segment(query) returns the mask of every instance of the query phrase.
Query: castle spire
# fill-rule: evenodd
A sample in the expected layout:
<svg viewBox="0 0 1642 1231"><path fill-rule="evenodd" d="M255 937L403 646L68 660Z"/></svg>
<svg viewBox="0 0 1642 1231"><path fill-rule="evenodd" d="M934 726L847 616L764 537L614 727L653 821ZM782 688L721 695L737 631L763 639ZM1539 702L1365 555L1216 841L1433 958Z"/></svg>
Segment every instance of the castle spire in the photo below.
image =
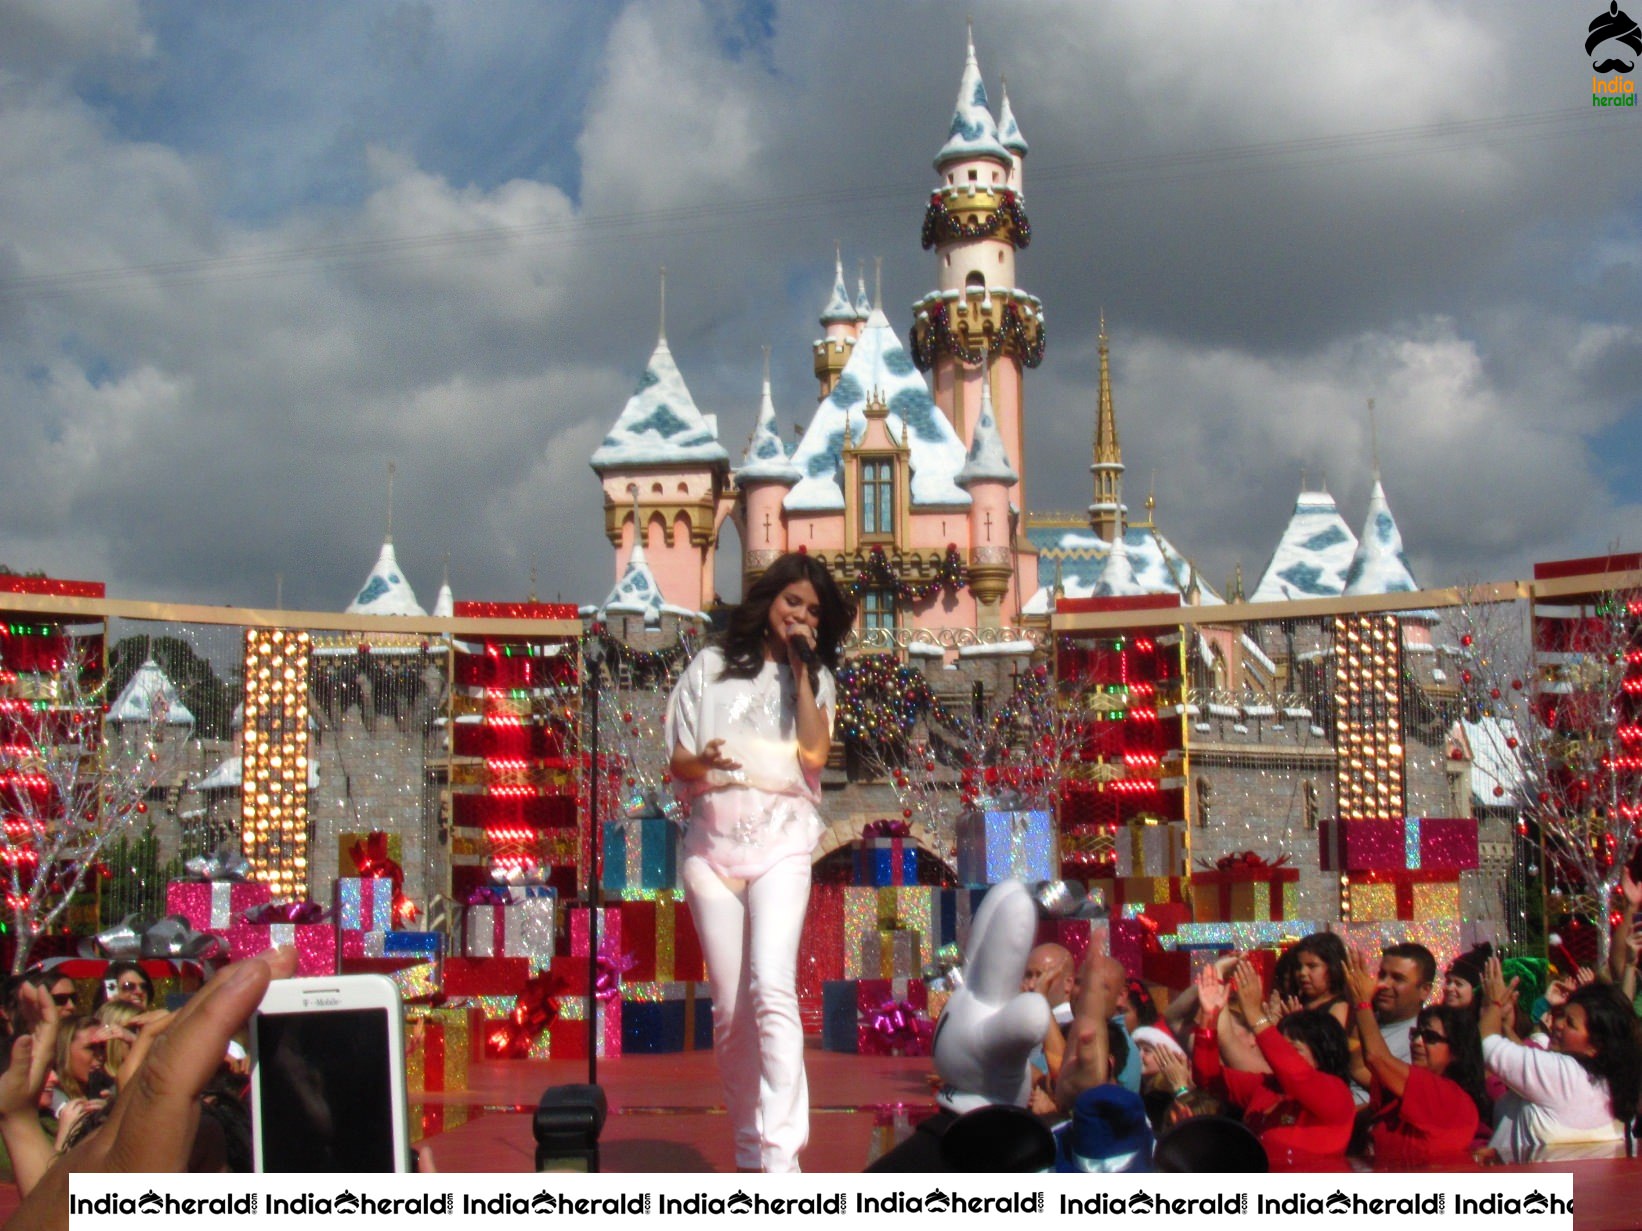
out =
<svg viewBox="0 0 1642 1231"><path fill-rule="evenodd" d="M1121 535L1123 526L1122 479L1124 469L1111 386L1108 336L1102 310L1098 338L1099 365L1097 419L1093 443L1093 460L1090 468L1094 479L1094 499L1089 509L1090 524L1098 536L1110 542Z"/></svg>
<svg viewBox="0 0 1642 1231"><path fill-rule="evenodd" d="M666 340L666 266L662 265L659 272L660 292L659 324L658 329L658 344L665 344Z"/></svg>
<svg viewBox="0 0 1642 1231"><path fill-rule="evenodd" d="M820 316L820 323L824 326L839 324L853 324L857 318L856 310L852 304L846 285L841 256L841 247L835 246L835 283L830 297Z"/></svg>
<svg viewBox="0 0 1642 1231"><path fill-rule="evenodd" d="M979 68L971 31L966 40L966 58L947 140L936 156L935 167L939 172L950 163L979 158L993 159L1007 167L1012 165L1011 155L1000 142L997 122L989 109L988 99Z"/></svg>

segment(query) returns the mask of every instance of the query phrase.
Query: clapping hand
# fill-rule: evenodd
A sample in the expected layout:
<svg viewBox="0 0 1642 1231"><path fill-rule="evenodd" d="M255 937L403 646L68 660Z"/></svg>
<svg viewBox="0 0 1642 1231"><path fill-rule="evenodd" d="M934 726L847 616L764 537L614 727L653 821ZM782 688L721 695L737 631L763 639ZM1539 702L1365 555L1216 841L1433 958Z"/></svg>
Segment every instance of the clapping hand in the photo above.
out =
<svg viewBox="0 0 1642 1231"><path fill-rule="evenodd" d="M1236 967L1234 988L1244 1020L1252 1027L1254 1023L1264 1017L1263 1008L1264 995L1259 973L1248 960L1240 960Z"/></svg>
<svg viewBox="0 0 1642 1231"><path fill-rule="evenodd" d="M1197 983L1199 1005L1198 1016L1198 1026L1205 1028L1211 1027L1228 1001L1229 991L1216 965L1208 965L1200 971Z"/></svg>

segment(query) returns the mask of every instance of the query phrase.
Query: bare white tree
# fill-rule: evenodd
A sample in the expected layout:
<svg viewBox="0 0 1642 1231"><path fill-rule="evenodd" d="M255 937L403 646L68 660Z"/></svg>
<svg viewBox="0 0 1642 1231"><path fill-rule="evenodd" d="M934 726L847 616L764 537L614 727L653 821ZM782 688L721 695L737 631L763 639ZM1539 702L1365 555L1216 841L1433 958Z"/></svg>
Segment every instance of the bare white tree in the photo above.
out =
<svg viewBox="0 0 1642 1231"><path fill-rule="evenodd" d="M23 972L39 938L55 929L98 870L101 855L112 840L145 822L150 790L176 777L193 732L167 726L168 697L156 696L147 721L127 723L121 739L108 739L104 722L106 681L85 640L68 637L62 657L40 672L7 674L0 699L0 802L4 808L0 848L6 894L5 910L16 942L11 972Z"/></svg>
<svg viewBox="0 0 1642 1231"><path fill-rule="evenodd" d="M1458 615L1462 699L1469 719L1492 718L1502 723L1506 758L1515 779L1519 834L1539 836L1546 855L1546 887L1561 896L1568 913L1594 924L1600 965L1607 966L1610 908L1625 868L1636 856L1642 831L1642 592L1619 592L1588 600L1560 600L1540 605L1531 649L1510 606L1464 603Z"/></svg>

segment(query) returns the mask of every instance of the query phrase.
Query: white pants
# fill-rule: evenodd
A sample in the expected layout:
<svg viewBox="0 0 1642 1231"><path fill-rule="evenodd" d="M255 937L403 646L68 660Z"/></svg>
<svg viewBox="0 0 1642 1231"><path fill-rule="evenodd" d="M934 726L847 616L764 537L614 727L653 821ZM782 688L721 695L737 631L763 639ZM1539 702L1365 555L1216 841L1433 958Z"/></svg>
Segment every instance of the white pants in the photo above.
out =
<svg viewBox="0 0 1642 1231"><path fill-rule="evenodd" d="M689 905L701 941L713 997L714 1045L733 1133L737 1167L772 1172L798 1172L797 1154L808 1143L809 1103L803 1056L804 1043L796 991L797 955L809 897L811 865L808 853L787 856L753 879L724 879L699 855L685 859L682 872Z"/></svg>

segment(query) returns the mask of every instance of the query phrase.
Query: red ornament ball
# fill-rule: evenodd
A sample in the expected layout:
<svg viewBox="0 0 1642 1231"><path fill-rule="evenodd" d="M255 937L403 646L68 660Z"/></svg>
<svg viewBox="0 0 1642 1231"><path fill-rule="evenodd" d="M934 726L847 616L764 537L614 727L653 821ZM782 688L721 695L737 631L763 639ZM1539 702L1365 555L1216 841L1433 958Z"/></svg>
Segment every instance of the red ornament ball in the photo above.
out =
<svg viewBox="0 0 1642 1231"><path fill-rule="evenodd" d="M1468 633L1462 635L1460 642L1463 647L1469 647L1473 642L1473 637Z"/></svg>
<svg viewBox="0 0 1642 1231"><path fill-rule="evenodd" d="M902 812L903 817L909 819L913 816L913 810L910 808L904 808Z"/></svg>
<svg viewBox="0 0 1642 1231"><path fill-rule="evenodd" d="M1496 798L1501 797L1505 794L1505 789L1501 785L1496 785L1493 789L1493 793Z"/></svg>

